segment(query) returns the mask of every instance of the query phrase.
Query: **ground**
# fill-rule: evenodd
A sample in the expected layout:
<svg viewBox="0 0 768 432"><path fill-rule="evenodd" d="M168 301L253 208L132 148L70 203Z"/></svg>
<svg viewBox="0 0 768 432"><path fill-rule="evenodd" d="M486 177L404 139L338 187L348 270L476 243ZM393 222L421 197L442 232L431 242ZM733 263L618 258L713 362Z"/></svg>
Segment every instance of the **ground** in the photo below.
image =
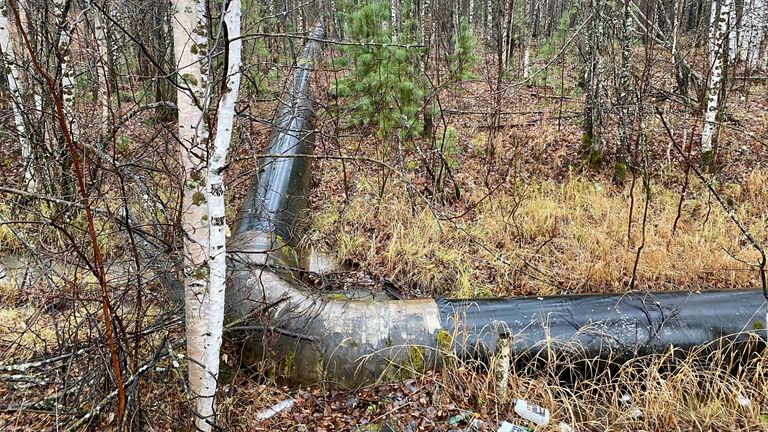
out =
<svg viewBox="0 0 768 432"><path fill-rule="evenodd" d="M565 96L560 96L559 84L511 85L505 90L500 128L490 128L492 97L484 70L477 70L477 78L439 92L443 116L435 120L437 141L449 163L441 169L433 141L419 136L405 144L401 157L393 140L383 140L371 130L334 121L334 115L351 100L334 100L327 90L332 76L324 62L313 79L319 114L309 225L302 247L325 250L347 269L338 276L319 279L313 290L346 289L362 282L375 287L382 279L390 280L406 299L441 295L463 297L570 294L635 290L702 290L716 288L758 287L757 253L706 186L707 182L761 246L768 242L768 101L765 81L737 82L729 100L729 116L721 133L718 166L701 181L669 140L658 115L648 108L644 114L649 163L631 168L622 179L616 179L614 145L610 145L601 166L586 168L580 159L582 95L572 89L576 70L568 70ZM555 431L563 421L577 430L764 430L768 427L765 355L756 355L736 369L728 353L713 347L696 355L677 353L639 358L622 365L576 365L555 357L538 364L517 363L506 396L494 388L493 372L481 365L456 362L440 373L417 374L404 382L343 391L320 387L290 387L271 374L269 360L257 368L241 368L239 344L227 339L224 348L221 407L223 428L235 430L465 430L473 419L482 421L481 429L496 430L500 421L523 422L513 411L515 398L530 400L551 410L553 422L537 431ZM53 293L40 286L26 286L20 293L1 287L0 338L4 360L25 360L55 352L54 317L69 316L65 329L84 345L98 332L98 309L86 299L95 286L87 277L79 281L81 299L74 299L71 284ZM186 429L187 407L184 395L183 349L177 347L175 356L161 358L141 380L141 404L145 420L156 430ZM244 101L229 177L228 212L234 216L269 135L268 125L250 120L271 118L276 105L272 99L260 94ZM8 379L0 385L3 428L33 430L52 427L58 420L49 405L25 411L13 404L39 397L35 387ZM122 159L139 151L157 170L176 159L173 145L156 146L156 140L172 142L165 126L140 114L125 134L130 139L115 153ZM151 358L160 342L176 340L184 331L156 286L141 308L141 328L154 331L137 347L138 358ZM654 100L679 143L695 165L700 125L698 110L672 101ZM83 403L82 412L108 393L109 385L87 381L87 366L75 374L95 396ZM18 155L2 147L3 179L10 188L19 181L13 170ZM173 209L174 176L156 174L154 181L168 206ZM296 405L265 421L257 420L257 413L290 397ZM0 227L3 253L24 249L12 232ZM56 368L39 372L40 379L57 383ZM115 427L114 419L106 415L98 419L99 428ZM670 87L659 64L654 84ZM76 317L94 315L89 328L80 328ZM127 288L123 288L129 307L137 304ZM323 155L347 155L343 163ZM116 254L109 259L131 262L127 256ZM610 120L609 133L615 134L615 120ZM102 192L120 192L107 185ZM117 240L104 233L104 242ZM629 395L632 407L621 401ZM450 420L470 411L462 420Z"/></svg>

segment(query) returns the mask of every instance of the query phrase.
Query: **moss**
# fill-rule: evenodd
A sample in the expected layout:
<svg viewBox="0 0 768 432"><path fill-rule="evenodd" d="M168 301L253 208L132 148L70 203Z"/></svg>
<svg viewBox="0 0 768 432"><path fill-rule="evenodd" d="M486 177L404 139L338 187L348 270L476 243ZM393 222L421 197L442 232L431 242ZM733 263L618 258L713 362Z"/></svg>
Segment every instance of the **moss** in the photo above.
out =
<svg viewBox="0 0 768 432"><path fill-rule="evenodd" d="M755 321L754 323L753 321L752 328L755 330L761 330L765 328L763 324L759 321Z"/></svg>
<svg viewBox="0 0 768 432"><path fill-rule="evenodd" d="M198 206L202 204L206 201L205 195L201 192L200 191L196 191L193 195L192 197L192 201L193 205Z"/></svg>
<svg viewBox="0 0 768 432"><path fill-rule="evenodd" d="M593 137L587 133L583 133L582 136L581 151L582 149L582 160L585 165L592 168L599 166L602 160L602 151L594 148Z"/></svg>
<svg viewBox="0 0 768 432"><path fill-rule="evenodd" d="M627 167L626 163L621 162L617 162L614 167L613 180L615 184L619 185L623 184L626 177L627 171Z"/></svg>
<svg viewBox="0 0 768 432"><path fill-rule="evenodd" d="M409 353L410 357L411 365L416 372L421 373L425 372L425 351L424 347L416 346L412 346Z"/></svg>
<svg viewBox="0 0 768 432"><path fill-rule="evenodd" d="M714 150L709 150L711 151L706 151L701 154L702 166L710 171L714 168L715 164L715 154Z"/></svg>
<svg viewBox="0 0 768 432"><path fill-rule="evenodd" d="M286 355L285 362L285 366L286 372L290 372L293 368L295 365L296 356L296 352L295 351L291 351Z"/></svg>
<svg viewBox="0 0 768 432"><path fill-rule="evenodd" d="M187 83L192 86L197 86L198 82L194 75L190 73L186 73L182 75L181 74L182 79Z"/></svg>
<svg viewBox="0 0 768 432"><path fill-rule="evenodd" d="M591 135L587 133L583 133L582 135L581 144L581 148L584 153L592 147L592 139Z"/></svg>
<svg viewBox="0 0 768 432"><path fill-rule="evenodd" d="M347 300L348 298L345 294L341 293L330 293L332 294L327 294L326 297L327 298L331 300Z"/></svg>
<svg viewBox="0 0 768 432"><path fill-rule="evenodd" d="M207 266L201 266L194 270L191 274L192 277L196 279L206 279L208 275L208 270Z"/></svg>
<svg viewBox="0 0 768 432"><path fill-rule="evenodd" d="M200 170L192 170L189 175L191 179L195 181L196 182L200 182L204 180L204 175L202 169Z"/></svg>
<svg viewBox="0 0 768 432"><path fill-rule="evenodd" d="M437 333L436 338L437 348L441 351L446 352L450 351L452 343L452 336L446 329L442 329Z"/></svg>

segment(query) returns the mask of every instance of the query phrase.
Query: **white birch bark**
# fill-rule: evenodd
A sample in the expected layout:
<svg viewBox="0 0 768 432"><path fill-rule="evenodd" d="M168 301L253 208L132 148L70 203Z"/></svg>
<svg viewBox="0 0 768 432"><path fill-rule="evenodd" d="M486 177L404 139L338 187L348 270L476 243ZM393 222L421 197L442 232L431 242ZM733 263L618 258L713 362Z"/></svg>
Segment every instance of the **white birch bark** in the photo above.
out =
<svg viewBox="0 0 768 432"><path fill-rule="evenodd" d="M0 49L3 61L6 66L6 74L13 110L15 127L21 150L21 160L24 167L24 182L28 191L33 192L37 190L36 178L34 172L32 148L27 133L22 113L23 111L22 94L19 83L20 79L13 48L11 42L9 29L8 12L5 1L0 4Z"/></svg>
<svg viewBox="0 0 768 432"><path fill-rule="evenodd" d="M212 414L208 409L212 404L212 396L206 392L206 371L200 366L205 364L204 349L204 335L207 330L207 317L204 305L207 295L209 270L207 261L209 246L209 230L205 189L207 171L206 167L208 134L202 109L205 85L202 72L202 63L207 45L204 3L197 0L174 0L174 14L173 27L174 49L180 88L177 92L177 100L179 124L180 156L184 172L182 219L182 228L184 235L184 253L183 260L185 309L189 388L194 399L193 404L196 414L195 423L197 428L206 431L211 429L208 421L213 421Z"/></svg>
<svg viewBox="0 0 768 432"><path fill-rule="evenodd" d="M242 42L240 38L240 0L230 0L224 18L229 40L228 65L224 92L220 99L217 112L217 124L212 152L208 162L208 174L206 190L208 206L208 214L210 223L208 261L210 270L209 281L209 297L205 304L208 329L204 334L204 364L207 369L203 382L203 393L206 406L199 410L209 415L214 415L214 398L219 372L219 356L222 339L225 299L226 277L226 239L228 232L225 214L225 197L224 170L232 135L236 104L240 83Z"/></svg>
<svg viewBox="0 0 768 432"><path fill-rule="evenodd" d="M727 55L728 61L732 63L737 58L740 47L741 28L737 27L737 14L736 7L732 5L733 10L729 10L727 28L726 32L727 38L727 47L728 45ZM733 0L730 1L733 5Z"/></svg>
<svg viewBox="0 0 768 432"><path fill-rule="evenodd" d="M430 0L424 0L422 4L422 8L420 12L420 25L422 40L423 44L428 47L430 46L431 34L433 33L431 30L432 21L431 16L431 9L432 5Z"/></svg>
<svg viewBox="0 0 768 432"><path fill-rule="evenodd" d="M743 61L748 65L751 70L760 67L760 52L761 44L765 36L765 24L768 17L765 12L766 4L764 0L745 0L744 5L741 23L740 34L740 45L738 55L739 59Z"/></svg>
<svg viewBox="0 0 768 432"><path fill-rule="evenodd" d="M99 10L94 12L93 16L95 43L96 41L99 58L97 62L98 95L97 102L100 109L100 135L104 136L109 126L109 119L110 113L109 108L108 87L108 75L109 55L106 32L106 29L102 21ZM105 2L104 6L105 10L109 10L108 3Z"/></svg>
<svg viewBox="0 0 768 432"><path fill-rule="evenodd" d="M480 40L485 44L492 32L491 28L492 22L491 16L492 12L492 7L491 0L486 0L484 3L483 21L480 33Z"/></svg>
<svg viewBox="0 0 768 432"><path fill-rule="evenodd" d="M718 101L725 58L724 51L725 45L729 42L726 40L730 11L733 0L721 0L719 14L716 10L718 1L713 1L710 22L709 41L711 70L709 77L706 106L704 114L704 123L701 141L701 153L706 159L712 153L713 147L712 141L716 127L716 117L719 105Z"/></svg>
<svg viewBox="0 0 768 432"><path fill-rule="evenodd" d="M70 132L75 143L79 140L79 130L76 119L74 106L75 86L74 74L71 53L71 33L72 29L67 19L65 12L66 0L54 0L54 13L57 23L61 28L58 43L58 51L60 55L61 81L63 109L69 124Z"/></svg>
<svg viewBox="0 0 768 432"><path fill-rule="evenodd" d="M526 38L523 54L523 78L527 79L531 76L530 59L530 39Z"/></svg>
<svg viewBox="0 0 768 432"><path fill-rule="evenodd" d="M398 6L398 0L390 0L390 21L392 40L395 44L397 42L398 22L398 12L397 10Z"/></svg>
<svg viewBox="0 0 768 432"><path fill-rule="evenodd" d="M506 15L503 20L501 24L503 28L503 51L504 67L507 67L510 63L512 52L512 44L510 43L511 37L511 33L513 29L514 15L514 9L511 7L509 7ZM501 4L499 9L502 11L505 9L505 5ZM497 1L503 2L503 0L499 0Z"/></svg>

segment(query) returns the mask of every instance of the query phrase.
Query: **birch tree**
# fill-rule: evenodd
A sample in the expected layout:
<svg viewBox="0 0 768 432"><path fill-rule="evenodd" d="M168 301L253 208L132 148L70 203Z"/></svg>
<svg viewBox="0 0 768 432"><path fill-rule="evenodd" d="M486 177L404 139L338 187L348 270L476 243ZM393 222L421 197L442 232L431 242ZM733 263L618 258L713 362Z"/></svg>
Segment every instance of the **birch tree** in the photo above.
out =
<svg viewBox="0 0 768 432"><path fill-rule="evenodd" d="M714 152L713 139L716 128L716 119L719 108L719 99L722 79L726 58L727 33L732 0L714 0L712 4L709 34L709 54L711 69L708 81L706 103L704 114L704 122L701 140L701 151L702 159L705 163L711 160Z"/></svg>
<svg viewBox="0 0 768 432"><path fill-rule="evenodd" d="M582 139L582 150L585 163L590 166L598 165L602 158L605 146L604 127L603 121L605 105L604 101L605 89L604 83L605 69L605 62L603 54L605 39L605 2L601 0L588 0L589 9L593 13L586 42L586 52L587 62L585 66L585 79L586 93L584 109L584 133Z"/></svg>
<svg viewBox="0 0 768 432"><path fill-rule="evenodd" d="M24 167L24 182L29 192L34 192L38 189L34 171L32 147L28 137L24 121L23 113L22 94L19 83L20 79L9 30L8 11L4 1L0 5L0 49L2 56L2 60L6 68L6 76L12 105L15 127L21 150L21 160Z"/></svg>
<svg viewBox="0 0 768 432"><path fill-rule="evenodd" d="M240 37L240 0L229 0L223 20L227 29L228 47L227 68L223 93L218 104L216 130L212 152L208 161L208 176L206 184L206 197L208 204L208 215L210 223L208 256L210 273L207 303L203 305L207 312L203 316L208 328L203 334L204 364L208 372L204 376L204 406L198 410L207 416L214 415L214 396L219 373L219 354L222 341L227 267L226 266L226 239L229 234L225 216L224 175L228 150L230 146L241 75L241 63L242 41Z"/></svg>
<svg viewBox="0 0 768 432"><path fill-rule="evenodd" d="M94 37L98 53L98 59L96 68L96 72L98 83L98 104L100 108L100 126L101 124L100 134L103 135L108 131L110 111L108 92L108 83L109 79L108 74L109 56L106 29L103 23L99 12L96 10L93 16ZM108 12L110 7L106 1L104 5L104 10Z"/></svg>
<svg viewBox="0 0 768 432"><path fill-rule="evenodd" d="M68 11L72 4L64 0L53 0L54 15L59 26L58 51L60 58L62 101L65 114L70 125L70 131L75 142L79 141L79 127L78 129L74 108L75 84L73 67L71 53L71 45L72 39L71 34L75 24L68 23Z"/></svg>
<svg viewBox="0 0 768 432"><path fill-rule="evenodd" d="M181 87L187 88L178 90L179 136L181 143L181 157L185 173L183 208L185 301L189 386L194 398L195 424L199 430L208 431L215 422L215 397L219 368L219 355L222 338L226 274L226 239L228 231L226 224L223 175L232 134L235 104L239 91L241 58L240 21L240 0L229 0L223 15L223 22L227 29L228 57L224 88L218 106L218 119L212 149L208 150L209 140L205 110L212 93L208 72L207 48L209 44L204 1L177 0L174 25L174 47Z"/></svg>
<svg viewBox="0 0 768 432"><path fill-rule="evenodd" d="M760 52L761 46L765 37L765 28L768 17L766 10L766 2L763 0L745 0L744 2L741 22L738 58L746 63L750 69L755 69L761 66L760 61Z"/></svg>
<svg viewBox="0 0 768 432"><path fill-rule="evenodd" d="M208 269L206 260L209 238L204 194L206 172L207 128L204 120L201 100L204 93L204 85L201 70L204 52L200 47L206 44L204 4L195 0L175 0L175 18L173 22L174 48L180 87L187 87L177 91L178 120L178 135L180 142L180 156L184 172L182 208L182 230L184 234L184 252L183 256L184 292L187 344L189 388L195 398L194 407L202 418L205 414L204 392L203 347L202 335L205 331L204 311L202 307L207 284ZM205 422L197 422L198 427L206 428Z"/></svg>
<svg viewBox="0 0 768 432"><path fill-rule="evenodd" d="M621 24L620 36L621 56L618 75L617 102L619 116L618 123L616 149L617 159L614 169L613 181L619 184L623 183L628 166L629 141L630 129L632 124L630 107L632 90L631 82L632 41L634 30L632 16L630 12L631 0L624 0L619 9Z"/></svg>

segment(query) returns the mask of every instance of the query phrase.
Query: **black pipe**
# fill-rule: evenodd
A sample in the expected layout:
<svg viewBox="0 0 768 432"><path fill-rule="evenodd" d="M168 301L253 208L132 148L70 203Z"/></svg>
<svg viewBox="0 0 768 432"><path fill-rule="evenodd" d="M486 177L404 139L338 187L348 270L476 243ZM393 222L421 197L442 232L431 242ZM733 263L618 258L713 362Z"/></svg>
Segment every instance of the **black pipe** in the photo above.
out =
<svg viewBox="0 0 768 432"><path fill-rule="evenodd" d="M747 289L743 290L715 290L699 292L636 292L607 295L603 294L454 300L438 300L442 325L454 334L460 342L453 347L456 351L469 356L481 356L483 347L495 347L500 324L513 338L513 352L537 354L545 350L572 351L584 357L624 359L663 351L670 347L688 348L724 337L749 334L765 328L765 299L760 290ZM474 352L475 347L480 347L481 352Z"/></svg>
<svg viewBox="0 0 768 432"><path fill-rule="evenodd" d="M492 355L500 332L513 338L512 348L516 355L569 354L579 358L610 358L614 360L666 350L670 347L686 349L725 337L740 340L765 328L765 301L760 290L642 293L493 299L350 300L308 292L291 272L299 265L293 247L304 218L311 170L310 159L300 156L311 153L314 141L309 85L312 64L322 38L322 25L318 25L297 62L298 66L283 109L279 113L266 153L279 156L265 157L241 211L239 225L229 246L234 270L227 296L228 318L242 322L248 339L246 358L262 359L266 351L280 359L277 372L293 381L304 383L330 382L344 387L401 377L410 372L442 367L446 355L482 359ZM264 333L264 328L275 331L271 336Z"/></svg>

